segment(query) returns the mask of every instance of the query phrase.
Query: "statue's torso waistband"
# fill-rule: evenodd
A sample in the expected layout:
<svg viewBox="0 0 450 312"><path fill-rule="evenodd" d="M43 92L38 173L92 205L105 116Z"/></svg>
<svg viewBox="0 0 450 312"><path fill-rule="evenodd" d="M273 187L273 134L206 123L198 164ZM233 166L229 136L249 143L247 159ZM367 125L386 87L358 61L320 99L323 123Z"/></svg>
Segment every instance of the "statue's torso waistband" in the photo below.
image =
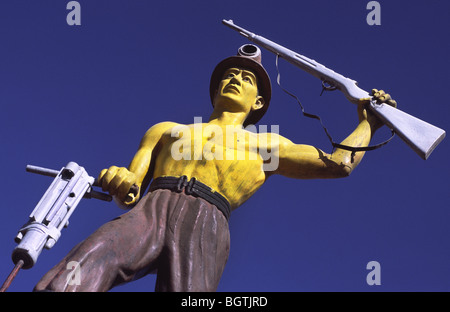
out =
<svg viewBox="0 0 450 312"><path fill-rule="evenodd" d="M228 221L231 213L231 206L227 199L219 193L214 191L207 185L197 180L193 177L188 181L186 176L177 177L167 176L155 178L149 187L149 192L159 189L168 189L175 192L181 192L184 190L185 194L190 195L201 198L216 206L223 214Z"/></svg>

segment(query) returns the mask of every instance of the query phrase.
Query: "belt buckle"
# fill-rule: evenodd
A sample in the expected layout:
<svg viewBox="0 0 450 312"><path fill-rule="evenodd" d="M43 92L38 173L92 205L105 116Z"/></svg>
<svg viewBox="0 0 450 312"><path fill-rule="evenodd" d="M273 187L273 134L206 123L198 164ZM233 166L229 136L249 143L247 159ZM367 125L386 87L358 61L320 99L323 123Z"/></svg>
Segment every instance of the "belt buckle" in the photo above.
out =
<svg viewBox="0 0 450 312"><path fill-rule="evenodd" d="M187 195L191 195L193 193L192 190L193 192L193 187L196 181L196 178L194 177L192 177L186 187L185 192Z"/></svg>
<svg viewBox="0 0 450 312"><path fill-rule="evenodd" d="M179 193L182 192L183 188L187 185L187 176L183 175L183 177L182 175L178 181L178 183L175 190Z"/></svg>

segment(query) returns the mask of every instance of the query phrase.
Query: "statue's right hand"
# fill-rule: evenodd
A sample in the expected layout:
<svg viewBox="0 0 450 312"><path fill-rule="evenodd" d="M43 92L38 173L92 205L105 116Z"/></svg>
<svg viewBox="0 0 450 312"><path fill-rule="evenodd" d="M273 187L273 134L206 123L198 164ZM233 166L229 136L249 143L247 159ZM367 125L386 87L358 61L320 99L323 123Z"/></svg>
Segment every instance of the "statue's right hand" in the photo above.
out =
<svg viewBox="0 0 450 312"><path fill-rule="evenodd" d="M98 183L102 188L102 190L117 198L120 201L128 205L134 204L138 198L138 194L131 194L134 196L129 196L130 190L131 188L136 189L136 175L124 167L111 166L111 167L107 169L103 169L100 173L98 179Z"/></svg>

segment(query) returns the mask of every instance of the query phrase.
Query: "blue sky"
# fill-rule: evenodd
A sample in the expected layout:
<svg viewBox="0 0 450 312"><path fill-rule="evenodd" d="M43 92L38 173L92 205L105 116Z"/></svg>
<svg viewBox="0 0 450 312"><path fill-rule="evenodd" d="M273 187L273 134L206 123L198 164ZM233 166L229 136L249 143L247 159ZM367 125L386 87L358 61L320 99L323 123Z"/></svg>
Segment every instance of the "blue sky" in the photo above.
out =
<svg viewBox="0 0 450 312"><path fill-rule="evenodd" d="M368 1L259 1L147 1L103 0L81 1L81 27L66 24L66 1L15 1L2 1L0 13L0 101L2 109L0 127L1 164L0 279L4 280L13 266L10 257L15 235L51 182L51 178L24 172L27 164L59 169L71 160L80 163L93 177L110 165L128 166L146 129L156 123L167 120L192 124L194 116L208 117L212 110L208 92L210 76L215 65L248 41L220 23L223 19L233 19L235 23L309 57L342 74L358 81L361 88L368 90L375 88L387 90L397 101L400 109L446 130L450 127L450 111L445 95L448 88L450 5L447 1L381 1L381 26L369 26L366 21ZM232 214L230 221L231 239L230 256L218 291L450 291L450 235L448 137L425 162L397 137L385 147L368 153L350 177L338 180L294 180L275 175L249 200ZM31 291L36 282L73 247L100 226L123 212L115 204L85 199L78 207L55 247L42 253L35 268L20 271L9 291ZM356 109L339 91L326 93L320 97L320 81L282 60L280 64L283 85L299 96L307 111L321 116L336 141L344 139L357 125ZM331 146L318 123L302 116L297 104L276 85L275 56L263 50L263 62L272 80L273 94L270 108L259 124L279 126L280 134L297 143L309 144L330 152ZM155 276L148 276L113 291L153 291ZM368 286L366 264L377 260L381 267L381 286ZM390 132L383 128L374 138L374 144L387 138Z"/></svg>

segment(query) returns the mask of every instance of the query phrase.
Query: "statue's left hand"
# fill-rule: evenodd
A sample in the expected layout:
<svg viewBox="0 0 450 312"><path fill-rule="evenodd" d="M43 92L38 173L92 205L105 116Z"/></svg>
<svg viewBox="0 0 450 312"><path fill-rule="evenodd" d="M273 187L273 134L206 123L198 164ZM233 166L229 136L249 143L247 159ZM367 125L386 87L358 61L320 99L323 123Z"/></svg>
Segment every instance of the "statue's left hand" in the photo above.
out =
<svg viewBox="0 0 450 312"><path fill-rule="evenodd" d="M360 99L360 105L358 105L358 111L360 120L366 119L370 124L374 130L380 128L383 124L378 118L368 111L366 105L370 103L370 100L375 100L379 104L383 103L391 106L397 109L397 102L392 99L391 95L382 90L372 89L372 97Z"/></svg>
<svg viewBox="0 0 450 312"><path fill-rule="evenodd" d="M382 90L372 89L372 99L377 100L375 101L379 104L384 103L389 105L395 108L397 107L397 102L391 98L390 94L386 93Z"/></svg>

